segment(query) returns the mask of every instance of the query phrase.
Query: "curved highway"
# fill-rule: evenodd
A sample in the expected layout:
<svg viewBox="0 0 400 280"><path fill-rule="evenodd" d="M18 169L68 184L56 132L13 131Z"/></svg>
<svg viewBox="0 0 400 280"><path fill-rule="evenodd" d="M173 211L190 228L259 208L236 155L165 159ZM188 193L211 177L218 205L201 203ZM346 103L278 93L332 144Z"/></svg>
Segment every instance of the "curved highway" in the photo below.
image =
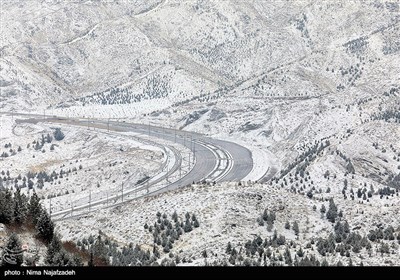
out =
<svg viewBox="0 0 400 280"><path fill-rule="evenodd" d="M154 126L126 123L110 122L110 127L123 129L144 134L149 134L149 130L151 136L178 143L187 147L195 154L196 162L192 170L184 177L180 180L168 186L165 190L170 190L178 187L205 180L220 182L227 181L239 181L245 177L251 172L253 165L252 154L247 148L231 142L211 138L198 133ZM224 171L223 168L229 168L228 172L222 177L218 175ZM225 162L220 170L215 170L219 165L220 162Z"/></svg>
<svg viewBox="0 0 400 280"><path fill-rule="evenodd" d="M30 114L13 114L27 116L32 118L27 120L22 120L25 122L42 122L61 123L69 125L75 125L87 127L95 127L99 129L108 129L119 132L132 132L148 136L154 140L157 138L180 144L191 150L191 153L187 154L186 159L175 151L173 152L176 161L173 167L161 178L164 179L173 173L177 173L179 169L182 165L189 164L190 171L185 175L174 182L170 182L164 186L153 191L149 192L149 184L155 184L160 182L160 178L151 183L143 184L136 186L136 189L131 189L130 192L143 190L147 187L147 195L156 194L175 189L197 182L207 181L209 182L240 181L250 173L253 167L252 154L248 149L232 142L215 139L198 133L167 128L150 125L92 119L73 119L53 116L49 118L43 118L43 116ZM75 210L89 208L104 203L103 199L98 201L94 201L89 205L84 205L73 209ZM53 213L54 217L72 210L65 210L58 213ZM118 200L119 196L115 195L115 200ZM171 149L171 146L164 146L167 147Z"/></svg>

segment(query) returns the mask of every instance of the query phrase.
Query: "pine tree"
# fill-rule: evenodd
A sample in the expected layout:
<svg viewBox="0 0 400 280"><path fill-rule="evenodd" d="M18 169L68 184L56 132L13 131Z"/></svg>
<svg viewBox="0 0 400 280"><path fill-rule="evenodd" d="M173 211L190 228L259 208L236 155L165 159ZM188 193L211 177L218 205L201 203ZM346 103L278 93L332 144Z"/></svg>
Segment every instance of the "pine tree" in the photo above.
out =
<svg viewBox="0 0 400 280"><path fill-rule="evenodd" d="M88 239L89 244L93 244L94 242L94 238L92 234L91 234Z"/></svg>
<svg viewBox="0 0 400 280"><path fill-rule="evenodd" d="M40 150L41 147L39 142L36 142L35 146L34 147L35 150Z"/></svg>
<svg viewBox="0 0 400 280"><path fill-rule="evenodd" d="M59 141L63 140L65 136L61 130L60 128L56 128L55 132L54 133L54 138L58 141Z"/></svg>
<svg viewBox="0 0 400 280"><path fill-rule="evenodd" d="M55 255L60 252L61 248L62 248L61 241L58 235L56 234L54 234L52 239L50 243L47 248L45 261L46 261L47 264L53 264Z"/></svg>
<svg viewBox="0 0 400 280"><path fill-rule="evenodd" d="M271 257L272 252L271 251L270 247L268 247L265 253L268 258L270 259Z"/></svg>
<svg viewBox="0 0 400 280"><path fill-rule="evenodd" d="M321 264L321 266L325 267L329 266L329 264L326 259L324 259Z"/></svg>
<svg viewBox="0 0 400 280"><path fill-rule="evenodd" d="M50 134L47 134L46 138L46 142L49 143L53 142L52 141L52 136L51 138Z"/></svg>
<svg viewBox="0 0 400 280"><path fill-rule="evenodd" d="M193 223L193 227L198 228L199 227L199 223L196 217L193 215L194 218Z"/></svg>
<svg viewBox="0 0 400 280"><path fill-rule="evenodd" d="M286 221L285 225L285 229L291 230L290 229L290 225L289 221Z"/></svg>
<svg viewBox="0 0 400 280"><path fill-rule="evenodd" d="M345 221L343 225L343 229L345 233L350 233L349 225L347 221Z"/></svg>
<svg viewBox="0 0 400 280"><path fill-rule="evenodd" d="M292 265L292 261L293 263L292 259L291 254L287 246L286 249L284 253L285 263L289 265L289 266Z"/></svg>
<svg viewBox="0 0 400 280"><path fill-rule="evenodd" d="M24 223L26 221L28 209L28 202L27 197L23 194L20 193L20 189L18 188L14 195L14 219L15 223L20 224Z"/></svg>
<svg viewBox="0 0 400 280"><path fill-rule="evenodd" d="M94 259L93 250L91 250L90 253L90 258L88 264L89 268L90 267L94 266Z"/></svg>
<svg viewBox="0 0 400 280"><path fill-rule="evenodd" d="M14 201L11 193L8 189L4 191L0 191L0 223L7 224L11 223L13 218L14 206Z"/></svg>
<svg viewBox="0 0 400 280"><path fill-rule="evenodd" d="M107 248L106 248L104 243L102 240L100 235L98 235L98 236L92 248L92 249L94 256L95 256L102 259L105 263L108 263L107 258L108 260L107 253Z"/></svg>
<svg viewBox="0 0 400 280"><path fill-rule="evenodd" d="M43 210L38 220L36 227L37 231L38 231L39 237L43 238L44 241L49 242L52 240L54 233L54 225L49 216L47 213L47 211Z"/></svg>
<svg viewBox="0 0 400 280"><path fill-rule="evenodd" d="M304 256L304 252L302 248L300 247L298 251L296 252L297 256L302 257Z"/></svg>
<svg viewBox="0 0 400 280"><path fill-rule="evenodd" d="M189 212L186 212L185 216L186 220L189 220L190 219L190 215Z"/></svg>
<svg viewBox="0 0 400 280"><path fill-rule="evenodd" d="M160 256L160 254L157 246L155 245L153 245L153 254L156 259L158 259Z"/></svg>
<svg viewBox="0 0 400 280"><path fill-rule="evenodd" d="M53 265L58 266L75 266L75 264L70 254L68 253L63 249L60 250L60 251L55 254L53 259L52 261Z"/></svg>
<svg viewBox="0 0 400 280"><path fill-rule="evenodd" d="M230 254L232 250L232 246L230 242L228 242L226 250L227 255L228 254Z"/></svg>
<svg viewBox="0 0 400 280"><path fill-rule="evenodd" d="M192 226L189 219L187 219L184 227L184 232L188 232L192 231Z"/></svg>
<svg viewBox="0 0 400 280"><path fill-rule="evenodd" d="M168 240L167 245L168 248L171 249L172 249L173 246L170 240Z"/></svg>
<svg viewBox="0 0 400 280"><path fill-rule="evenodd" d="M72 259L74 263L74 266L83 266L83 262L80 256L75 254Z"/></svg>
<svg viewBox="0 0 400 280"><path fill-rule="evenodd" d="M300 235L299 234L299 227L297 222L296 220L293 224L293 229L296 236Z"/></svg>
<svg viewBox="0 0 400 280"><path fill-rule="evenodd" d="M337 212L337 208L334 202L333 198L332 197L329 201L329 208L326 214L327 219L331 222L334 223L338 215Z"/></svg>
<svg viewBox="0 0 400 280"><path fill-rule="evenodd" d="M266 221L270 218L269 217L267 209L265 209L262 215L262 219L265 221Z"/></svg>
<svg viewBox="0 0 400 280"><path fill-rule="evenodd" d="M28 210L28 215L32 221L34 225L36 225L42 211L43 211L42 207L40 203L40 200L35 191L33 194L30 199Z"/></svg>
<svg viewBox="0 0 400 280"><path fill-rule="evenodd" d="M2 259L2 266L8 267L11 266L21 266L23 262L23 253L21 245L21 241L16 233L12 233L9 237L3 250L2 256L1 261Z"/></svg>
<svg viewBox="0 0 400 280"><path fill-rule="evenodd" d="M295 260L294 258L293 266L297 266L295 267L299 266L299 262L297 257L295 254Z"/></svg>
<svg viewBox="0 0 400 280"><path fill-rule="evenodd" d="M178 222L178 216L175 210L172 215L172 218L175 223Z"/></svg>
<svg viewBox="0 0 400 280"><path fill-rule="evenodd" d="M166 244L163 248L163 252L168 253L170 252L170 249L168 245Z"/></svg>
<svg viewBox="0 0 400 280"><path fill-rule="evenodd" d="M279 236L276 241L277 241L277 244L278 246L283 245L286 243L286 239L285 236L281 235L279 235Z"/></svg>
<svg viewBox="0 0 400 280"><path fill-rule="evenodd" d="M29 189L33 189L34 183L30 178L28 181L28 187Z"/></svg>
<svg viewBox="0 0 400 280"><path fill-rule="evenodd" d="M272 224L273 224L276 219L276 215L274 211L271 211L269 216L268 217L268 222Z"/></svg>
<svg viewBox="0 0 400 280"><path fill-rule="evenodd" d="M166 245L168 240L166 236L167 235L163 235L162 239L161 244L162 247L166 247Z"/></svg>
<svg viewBox="0 0 400 280"><path fill-rule="evenodd" d="M274 242L278 237L277 231L275 228L272 239Z"/></svg>

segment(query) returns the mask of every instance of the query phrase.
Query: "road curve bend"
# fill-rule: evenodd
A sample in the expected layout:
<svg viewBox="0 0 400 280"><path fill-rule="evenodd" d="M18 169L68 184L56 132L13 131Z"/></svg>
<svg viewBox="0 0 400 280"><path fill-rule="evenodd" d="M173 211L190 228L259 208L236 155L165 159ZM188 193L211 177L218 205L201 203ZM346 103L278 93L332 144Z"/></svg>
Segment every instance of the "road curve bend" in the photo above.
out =
<svg viewBox="0 0 400 280"><path fill-rule="evenodd" d="M191 152L186 155L192 160L186 159L187 163L191 162L190 171L175 182L171 182L147 195L157 194L182 187L193 183L205 181L216 182L235 181L239 181L246 177L253 169L253 161L251 151L241 145L224 140L219 140L194 132L179 130L151 125L92 119L84 119L59 117L53 116L46 119L39 115L14 113L14 115L22 115L30 117L29 122L43 122L60 123L69 125L88 126L94 126L100 129L111 129L118 132L133 132L148 136L152 138L157 138L180 144L188 148ZM182 155L181 165L185 165L185 157ZM174 168L176 173L179 168Z"/></svg>

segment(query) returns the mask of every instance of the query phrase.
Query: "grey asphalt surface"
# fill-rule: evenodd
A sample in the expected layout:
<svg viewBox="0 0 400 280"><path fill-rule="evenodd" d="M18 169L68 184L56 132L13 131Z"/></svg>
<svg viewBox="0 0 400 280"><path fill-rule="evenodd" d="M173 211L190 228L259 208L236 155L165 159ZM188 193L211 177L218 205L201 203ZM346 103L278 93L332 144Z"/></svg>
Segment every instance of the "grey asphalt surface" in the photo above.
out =
<svg viewBox="0 0 400 280"><path fill-rule="evenodd" d="M233 166L226 176L225 176L216 182L233 181L239 181L245 177L251 172L253 165L252 154L248 149L235 143L210 138L198 133L171 129L139 124L120 123L110 122L110 127L124 128L124 127L129 129L126 131L131 131L149 135L149 129L150 131L150 136L172 141L174 141L185 146L190 149L195 151L196 161L195 165L189 173L178 181L169 185L158 192L157 193L175 189L195 182L199 182L205 179L209 179L212 181L213 178L206 178L207 175L213 171L217 163L217 160L214 154L208 149L202 146L197 140L201 140L201 142L207 143L229 152L233 159Z"/></svg>
<svg viewBox="0 0 400 280"><path fill-rule="evenodd" d="M232 142L211 138L199 133L160 127L151 125L131 123L93 119L86 120L82 119L69 119L61 117L52 116L44 119L42 115L23 114L15 113L14 116L23 115L34 118L23 121L34 122L42 122L63 123L73 125L95 127L104 129L108 128L113 131L128 132L128 131L150 136L152 138L158 138L181 144L190 149L195 155L196 161L193 167L193 154L190 154L191 160L191 170L179 180L149 194L156 194L175 189L205 180L212 181L216 178L215 182L234 181L240 181L251 172L253 165L252 154L248 149ZM213 149L217 149L221 150L222 154L230 154L232 158L233 164L230 170L223 177L219 176L221 170L215 173L215 168L218 164L220 159L218 154L217 156L201 144L207 144L213 146ZM178 158L178 161L182 161L182 164L187 170L189 153L183 154L183 158ZM172 171L179 169L175 167Z"/></svg>
<svg viewBox="0 0 400 280"><path fill-rule="evenodd" d="M252 152L246 148L235 143L209 138L208 142L214 145L221 147L230 153L234 160L233 168L231 170L223 179L223 181L240 181L250 173L253 167Z"/></svg>
<svg viewBox="0 0 400 280"><path fill-rule="evenodd" d="M238 181L242 179L250 173L253 167L253 163L251 151L244 147L232 142L220 140L208 137L202 134L194 132L178 130L150 125L111 121L109 121L109 128L118 131L129 131L143 134L158 138L175 142L183 145L195 152L196 158L196 163L191 172L187 176L170 186L182 186L203 180L214 168L217 160L212 152L200 145L197 140L213 145L229 152L232 156L234 162L232 168L228 174L219 181ZM42 121L75 124L83 126L87 126L87 120L69 119L61 117L55 117L43 119L41 115L20 114L23 115L39 117L32 121ZM107 128L108 121L92 119L89 122L89 126L100 124Z"/></svg>

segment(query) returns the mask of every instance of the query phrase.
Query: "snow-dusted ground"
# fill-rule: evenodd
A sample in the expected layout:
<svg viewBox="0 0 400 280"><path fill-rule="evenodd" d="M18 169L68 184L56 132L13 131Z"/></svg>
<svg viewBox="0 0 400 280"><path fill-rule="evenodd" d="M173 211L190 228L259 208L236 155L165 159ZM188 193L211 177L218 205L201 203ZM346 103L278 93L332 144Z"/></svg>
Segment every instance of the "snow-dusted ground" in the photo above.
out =
<svg viewBox="0 0 400 280"><path fill-rule="evenodd" d="M59 210L72 202L77 203L82 199L88 199L90 192L94 199L97 194L109 192L117 188L126 181L135 182L146 176L152 177L158 174L167 158L164 151L159 147L139 142L129 134L123 135L116 133L71 126L45 123L32 124L28 123L20 123L3 130L6 137L0 138L1 151L8 151L3 147L10 142L17 153L6 158L1 158L0 165L0 170L9 171L11 178L16 178L20 173L23 178L29 172L39 172L44 171L49 175L54 171L58 173L62 170L68 173L63 178L59 177L52 182L45 182L43 188L35 188L41 198L46 198L45 205L49 208L49 198L52 197L52 212ZM61 142L53 139L52 143L46 143L41 150L34 150L33 141L40 141L42 133L45 137L49 134L53 137L54 127L60 127L65 136ZM14 186L14 182L6 181L2 183L8 187ZM18 186L22 185L23 181L21 179L17 181ZM55 145L53 152L50 148L53 143ZM6 122L11 117L3 117ZM18 147L22 148L21 152L17 152ZM37 179L32 180L36 185ZM27 192L28 188L22 190Z"/></svg>
<svg viewBox="0 0 400 280"><path fill-rule="evenodd" d="M131 199L138 195L142 195L149 191L155 191L177 180L190 171L187 161L189 149L182 145L161 139L154 142L152 137L132 132L116 132L92 127L76 126L65 124L41 123L34 124L22 121L20 115L18 123L11 126L11 116L3 116L4 124L3 128L4 136L12 135L8 137L0 137L1 153L7 152L9 156L0 158L0 169L8 178L7 170L12 180L4 180L3 187L12 188L16 177L18 186L28 186L28 181L23 183L29 172L46 172L49 176L53 171L57 173L57 178L50 182L45 181L43 187L38 187L38 178L33 178L34 188L43 200L45 207L55 213L66 210L73 211L74 208L104 199L108 203L108 198L117 195L121 195L123 186L126 199ZM48 133L52 137L56 126L67 136L60 142L53 139L51 143L45 143L43 147L38 150L34 149L33 141L41 141L41 134L46 138ZM140 192L132 191L137 183L149 177L148 184L152 184L152 186ZM181 156L183 161L181 171L170 172L177 163ZM23 187L23 192L32 193L29 188ZM168 172L168 182L163 178ZM60 177L61 170L66 173ZM177 156L171 149L177 151ZM5 148L10 143L11 147ZM49 149L54 145L54 150ZM155 180L160 182L154 184Z"/></svg>
<svg viewBox="0 0 400 280"><path fill-rule="evenodd" d="M58 222L57 229L61 232L64 239L80 240L90 234L96 235L100 229L104 235L114 239L122 245L138 244L145 248L151 248L153 241L152 235L144 228L144 224L152 225L156 220L156 212L164 213L170 216L175 210L181 217L187 212L194 213L200 222L200 227L189 233L185 233L174 245L172 252L188 259L192 258L195 265L204 265L204 258L200 255L205 249L208 253L208 263L219 259L228 258L225 252L228 241L236 246L250 240L255 236L268 237L273 235L273 229L270 233L265 226L259 226L256 219L260 216L265 209L276 211L276 220L274 224L274 230L286 237L287 242L295 241L297 251L300 245L307 253L318 254L311 249L305 249L306 245L312 238L325 237L332 231L333 226L325 217L321 218L320 208L323 203L300 195L291 193L284 189L267 185L253 184L240 186L236 183L224 183L213 186L206 186L196 185L154 197L145 198L134 201L123 207L104 210L77 219ZM365 235L375 222L374 216L382 215L391 219L381 219L381 223L392 226L399 231L398 207L388 207L360 205L357 201L348 201L342 204L340 200L335 200L351 228L361 225L360 234ZM368 258L368 252L364 249L358 254L352 254L352 263L359 264L361 260L365 265L381 265L386 261L390 260L393 265L399 265L399 259L392 256L399 253L398 247L393 240L394 253L374 258ZM297 221L300 229L300 234L298 238L294 235L294 231L285 229L286 221L292 222ZM347 264L347 258L336 255L325 258L331 263L335 263L339 260ZM277 252L283 252L285 246L277 248ZM318 210L313 210L314 204Z"/></svg>
<svg viewBox="0 0 400 280"><path fill-rule="evenodd" d="M6 26L1 34L0 59L0 106L3 111L26 109L41 114L71 117L110 118L200 132L209 136L236 142L250 149L253 156L254 168L244 181L280 177L265 184L238 188L235 183L212 187L195 186L193 191L184 190L134 202L121 208L105 210L74 222L81 232L75 233L67 221L58 226L68 239L86 235L85 221L98 229L111 216L110 225L104 224L108 235L122 242L147 243L149 238L142 229L143 223L154 218L157 209L198 212L206 227L183 237L181 246L190 254L198 254L215 241L220 252L230 237L242 243L253 233L271 235L257 230L257 202L240 198L224 200L224 195L239 197L247 191L262 192L264 205L273 205L274 201L289 200L286 217L299 219L301 229L309 226L309 232L298 240L302 245L313 236L323 236L332 230L331 225L319 217L320 202L305 197L311 191L314 199L326 199L333 196L351 226L358 227L364 233L381 222L392 225L398 234L398 193L380 197L379 191L397 183L389 181L400 172L400 132L398 120L375 120L376 115L400 111L399 3L380 1L252 1L160 1L156 0L100 4L85 1L81 3L24 1L17 4L6 0L0 15ZM0 162L0 169L9 169L13 176L30 171L67 169L82 163L83 169L52 185L46 182L41 195L64 194L53 199L54 203L67 203L72 191L76 197L87 198L91 190L108 190L133 175L138 180L145 174L155 174L163 161L160 152L123 136L64 128L67 136L52 153L46 143L46 153L25 148L27 144L39 138L41 133L51 132L51 126L23 124L14 127L8 116L1 119L0 153L9 151L3 146L10 141L13 149L21 145L23 151ZM296 162L298 157L316 143L320 143L331 143L313 158L301 161L283 176L280 172ZM372 258L361 252L364 264L390 264L387 256L374 254ZM284 222L278 213L277 229L289 238L295 238L281 227ZM398 249L392 241L392 261L398 263ZM224 225L225 217L235 220L236 227ZM295 172L304 168L306 178L300 178ZM349 168L348 159L356 173L345 175ZM131 213L136 213L127 224L125 218ZM352 256L354 262L359 264L360 256ZM318 211L310 211L314 202ZM356 195L359 189L366 197ZM133 151L126 148L131 145L136 146ZM349 184L343 190L345 178ZM127 169L129 174L120 174Z"/></svg>

